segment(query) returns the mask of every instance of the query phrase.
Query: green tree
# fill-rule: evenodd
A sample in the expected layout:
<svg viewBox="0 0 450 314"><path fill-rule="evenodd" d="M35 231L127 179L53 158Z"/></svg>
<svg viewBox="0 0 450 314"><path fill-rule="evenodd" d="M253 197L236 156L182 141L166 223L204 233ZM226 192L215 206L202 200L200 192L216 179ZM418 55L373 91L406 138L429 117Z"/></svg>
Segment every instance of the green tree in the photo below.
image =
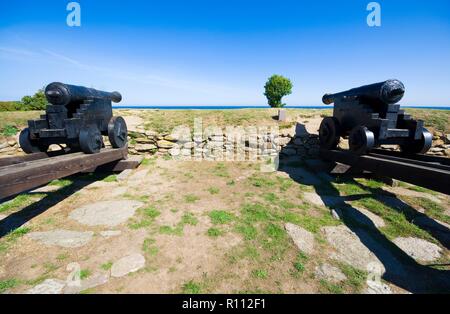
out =
<svg viewBox="0 0 450 314"><path fill-rule="evenodd" d="M265 85L265 91L264 95L268 98L268 103L271 107L278 108L286 106L282 102L283 97L292 93L292 84L290 80L280 75L272 75L268 80Z"/></svg>
<svg viewBox="0 0 450 314"><path fill-rule="evenodd" d="M45 96L44 89L40 89L32 96L24 96L21 101L23 106L25 110L45 110L48 103L46 98Z"/></svg>

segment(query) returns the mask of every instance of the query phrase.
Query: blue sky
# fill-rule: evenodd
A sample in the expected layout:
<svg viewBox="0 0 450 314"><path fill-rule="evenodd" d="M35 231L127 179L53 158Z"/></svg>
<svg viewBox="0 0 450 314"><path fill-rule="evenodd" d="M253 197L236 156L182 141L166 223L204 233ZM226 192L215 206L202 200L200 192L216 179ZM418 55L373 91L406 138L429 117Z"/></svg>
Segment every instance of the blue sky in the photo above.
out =
<svg viewBox="0 0 450 314"><path fill-rule="evenodd" d="M450 0L411 1L403 0L378 1L382 7L382 27L370 28L366 23L368 0L290 1L243 0L125 1L81 0L81 27L70 28L66 24L66 5L71 1L59 0L0 1L0 100L16 100L53 81L59 81L121 92L126 105L264 105L263 86L269 76L276 73L289 77L294 83L293 94L284 100L289 105L319 105L324 92L334 92L395 77L405 82L407 92L402 105L450 106Z"/></svg>

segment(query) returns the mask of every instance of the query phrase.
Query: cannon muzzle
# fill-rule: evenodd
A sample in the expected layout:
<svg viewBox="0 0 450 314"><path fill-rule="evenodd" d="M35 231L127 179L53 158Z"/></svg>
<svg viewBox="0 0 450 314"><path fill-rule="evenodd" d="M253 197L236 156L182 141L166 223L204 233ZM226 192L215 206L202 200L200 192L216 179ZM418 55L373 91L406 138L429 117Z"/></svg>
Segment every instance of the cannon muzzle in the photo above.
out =
<svg viewBox="0 0 450 314"><path fill-rule="evenodd" d="M121 101L123 96L118 92L109 92L101 91L91 88L60 83L59 82L55 82L48 85L45 90L45 94L48 102L54 105L60 105L65 106L71 103L81 103L86 100L95 98L100 99L107 99L117 103Z"/></svg>
<svg viewBox="0 0 450 314"><path fill-rule="evenodd" d="M370 102L374 102L388 104L394 104L400 101L403 97L405 92L405 88L402 82L398 80L387 80L387 81L364 86L363 86L346 91L334 94L325 94L322 99L324 104L329 105L333 103L338 99L344 99L349 98L358 99L356 98L364 99Z"/></svg>

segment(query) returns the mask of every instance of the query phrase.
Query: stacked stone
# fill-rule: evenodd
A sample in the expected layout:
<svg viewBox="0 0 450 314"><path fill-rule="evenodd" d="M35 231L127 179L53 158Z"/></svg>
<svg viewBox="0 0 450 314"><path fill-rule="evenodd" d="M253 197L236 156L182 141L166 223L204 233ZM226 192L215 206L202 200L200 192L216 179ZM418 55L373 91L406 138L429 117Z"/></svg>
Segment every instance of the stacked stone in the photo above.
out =
<svg viewBox="0 0 450 314"><path fill-rule="evenodd" d="M433 135L433 146L428 153L428 154L440 156L445 156L450 157L450 134L445 134L441 132L435 131Z"/></svg>

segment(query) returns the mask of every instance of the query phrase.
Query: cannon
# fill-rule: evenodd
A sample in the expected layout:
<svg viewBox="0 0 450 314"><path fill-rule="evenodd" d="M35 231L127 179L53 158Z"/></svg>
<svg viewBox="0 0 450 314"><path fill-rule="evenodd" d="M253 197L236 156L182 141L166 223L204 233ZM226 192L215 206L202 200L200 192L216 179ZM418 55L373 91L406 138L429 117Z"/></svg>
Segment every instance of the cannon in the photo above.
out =
<svg viewBox="0 0 450 314"><path fill-rule="evenodd" d="M28 127L21 131L19 138L20 145L25 153L46 152L51 144L64 144L74 151L82 151L88 154L98 153L104 145L102 136L107 136L113 148L120 148L126 146L128 133L125 120L121 116L113 117L112 102L119 103L122 99L120 92L107 92L81 86L76 86L55 82L48 85L45 89L45 93L48 103L45 114L41 115L40 119L28 121Z"/></svg>
<svg viewBox="0 0 450 314"><path fill-rule="evenodd" d="M322 100L324 104L329 105L334 103L333 117L324 117L319 130L319 139L322 148L329 150L336 149L341 137L348 138L349 150L359 155L367 153L372 149L384 144L393 145L399 145L402 152L407 153L426 153L432 146L432 135L424 126L424 122L420 120L415 120L403 111L398 103L404 97L405 89L403 83L398 80L387 80L387 81L364 86L333 94L325 94Z"/></svg>

